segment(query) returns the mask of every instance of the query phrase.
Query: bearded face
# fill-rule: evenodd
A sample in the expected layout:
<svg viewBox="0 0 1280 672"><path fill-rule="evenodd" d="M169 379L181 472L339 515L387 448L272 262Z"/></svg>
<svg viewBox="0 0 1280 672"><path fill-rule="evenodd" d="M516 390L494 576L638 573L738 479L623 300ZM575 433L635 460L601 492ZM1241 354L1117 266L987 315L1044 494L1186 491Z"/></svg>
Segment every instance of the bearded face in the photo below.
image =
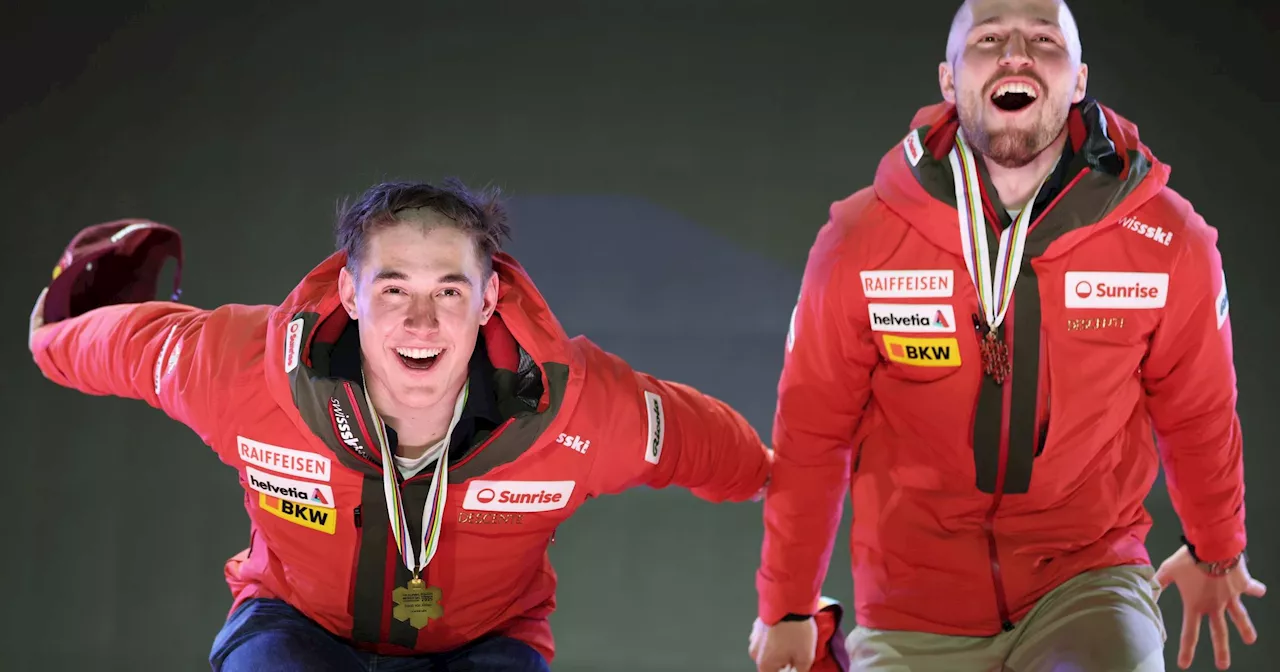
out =
<svg viewBox="0 0 1280 672"><path fill-rule="evenodd" d="M1087 72L1079 61L1079 44L1073 21L1058 2L1047 0L1026 0L1022 2L985 2L978 0L967 5L969 15L959 14L949 44L949 63L942 66L941 81L944 97L955 104L966 140L989 160L1005 167L1020 167L1032 161L1063 132L1071 105L1083 99Z"/></svg>

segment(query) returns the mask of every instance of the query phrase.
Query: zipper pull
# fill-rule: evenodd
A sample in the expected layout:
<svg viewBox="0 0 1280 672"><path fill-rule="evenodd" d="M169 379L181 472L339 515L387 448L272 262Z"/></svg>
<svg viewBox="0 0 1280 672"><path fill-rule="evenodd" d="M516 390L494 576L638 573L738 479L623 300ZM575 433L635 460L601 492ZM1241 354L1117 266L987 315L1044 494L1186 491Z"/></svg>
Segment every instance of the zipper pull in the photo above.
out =
<svg viewBox="0 0 1280 672"><path fill-rule="evenodd" d="M356 506L353 511L354 523L356 528L362 528L362 517L361 506Z"/></svg>

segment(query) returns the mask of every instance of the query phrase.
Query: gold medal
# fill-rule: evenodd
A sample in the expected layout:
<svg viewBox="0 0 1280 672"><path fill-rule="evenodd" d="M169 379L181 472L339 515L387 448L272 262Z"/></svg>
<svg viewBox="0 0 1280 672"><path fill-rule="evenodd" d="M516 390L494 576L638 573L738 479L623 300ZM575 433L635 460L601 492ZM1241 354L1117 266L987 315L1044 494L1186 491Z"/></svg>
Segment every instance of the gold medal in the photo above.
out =
<svg viewBox="0 0 1280 672"><path fill-rule="evenodd" d="M402 622L406 621L413 627L419 630L427 626L429 620L442 618L443 612L440 602L442 591L436 587L428 587L421 578L415 577L408 582L407 586L396 588L392 593L392 597L396 605L393 610L393 617Z"/></svg>
<svg viewBox="0 0 1280 672"><path fill-rule="evenodd" d="M436 587L426 585L420 574L429 564L437 550L444 519L445 505L448 492L447 484L448 444L451 436L460 419L468 394L468 384L459 395L455 404L454 415L442 444L443 448L437 456L432 484L423 509L422 524L423 539L415 559L414 544L404 509L401 488L385 427L365 389L365 396L381 448L383 481L392 535L405 567L409 570L411 577L406 586L395 588L391 594L394 604L392 617L420 630L426 627L431 619L441 619L444 612L440 603L442 591Z"/></svg>

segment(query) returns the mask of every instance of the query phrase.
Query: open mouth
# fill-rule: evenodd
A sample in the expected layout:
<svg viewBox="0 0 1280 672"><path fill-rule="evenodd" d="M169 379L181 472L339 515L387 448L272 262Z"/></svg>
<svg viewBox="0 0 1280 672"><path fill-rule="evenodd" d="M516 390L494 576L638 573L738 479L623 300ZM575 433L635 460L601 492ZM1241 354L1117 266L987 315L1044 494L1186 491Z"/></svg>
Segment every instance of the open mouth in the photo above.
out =
<svg viewBox="0 0 1280 672"><path fill-rule="evenodd" d="M414 348L396 347L395 351L404 366L410 369L421 371L429 370L436 364L443 352L442 348Z"/></svg>
<svg viewBox="0 0 1280 672"><path fill-rule="evenodd" d="M1014 112L1027 108L1037 100L1038 96L1035 88L1031 84L1020 82L1008 82L997 87L991 96L991 100L996 107L1003 111Z"/></svg>

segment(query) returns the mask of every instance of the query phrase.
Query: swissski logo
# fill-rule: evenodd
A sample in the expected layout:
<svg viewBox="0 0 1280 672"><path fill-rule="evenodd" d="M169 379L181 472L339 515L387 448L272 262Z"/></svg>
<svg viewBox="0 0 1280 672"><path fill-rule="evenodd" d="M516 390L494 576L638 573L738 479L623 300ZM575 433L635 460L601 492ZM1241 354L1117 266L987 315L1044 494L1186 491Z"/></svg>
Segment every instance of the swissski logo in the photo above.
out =
<svg viewBox="0 0 1280 672"><path fill-rule="evenodd" d="M1152 240L1165 246L1169 246L1173 236L1173 232L1165 230L1161 227L1148 225L1133 217L1126 217L1120 221L1120 225L1124 228Z"/></svg>
<svg viewBox="0 0 1280 672"><path fill-rule="evenodd" d="M580 436L572 435L568 435L564 433L559 433L556 442L584 455L590 447L591 441L587 440Z"/></svg>
<svg viewBox="0 0 1280 672"><path fill-rule="evenodd" d="M942 304L886 304L870 303L868 309L870 323L873 331L885 331L915 333L953 333L955 328L954 308L950 305Z"/></svg>
<svg viewBox="0 0 1280 672"><path fill-rule="evenodd" d="M1169 277L1167 273L1111 272L1071 272L1064 273L1065 308L1155 309L1164 307L1167 299Z"/></svg>
<svg viewBox="0 0 1280 672"><path fill-rule="evenodd" d="M353 418L345 409L340 399L336 396L330 398L330 413L339 440L359 455L370 462L374 461L372 455L362 442L359 436L357 436Z"/></svg>

